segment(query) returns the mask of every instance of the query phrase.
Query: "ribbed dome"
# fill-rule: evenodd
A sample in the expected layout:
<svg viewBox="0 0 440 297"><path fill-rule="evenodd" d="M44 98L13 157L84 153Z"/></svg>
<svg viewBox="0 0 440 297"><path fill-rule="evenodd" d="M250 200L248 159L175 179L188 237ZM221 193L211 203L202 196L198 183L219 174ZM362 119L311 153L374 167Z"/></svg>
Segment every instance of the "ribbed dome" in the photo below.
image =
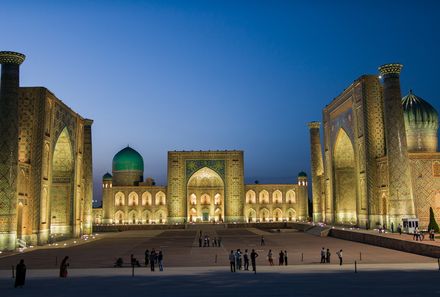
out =
<svg viewBox="0 0 440 297"><path fill-rule="evenodd" d="M116 154L113 159L112 166L112 171L142 171L143 173L144 168L144 164L142 156L135 150L127 146L127 147L123 149Z"/></svg>
<svg viewBox="0 0 440 297"><path fill-rule="evenodd" d="M298 177L307 177L307 174L303 171L301 171L298 175Z"/></svg>
<svg viewBox="0 0 440 297"><path fill-rule="evenodd" d="M408 127L427 128L438 129L438 114L436 110L428 102L417 96L410 90L409 94L402 98L402 103L404 111L404 117L405 123Z"/></svg>
<svg viewBox="0 0 440 297"><path fill-rule="evenodd" d="M111 181L112 179L112 175L111 174L107 172L103 177L103 181Z"/></svg>

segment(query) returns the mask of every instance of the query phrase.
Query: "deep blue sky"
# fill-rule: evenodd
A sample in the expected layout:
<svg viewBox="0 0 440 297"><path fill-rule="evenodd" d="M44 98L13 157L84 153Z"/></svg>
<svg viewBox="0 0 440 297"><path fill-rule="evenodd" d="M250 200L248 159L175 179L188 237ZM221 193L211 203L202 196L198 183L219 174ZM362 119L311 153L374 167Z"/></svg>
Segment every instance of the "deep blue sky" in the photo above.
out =
<svg viewBox="0 0 440 297"><path fill-rule="evenodd" d="M262 182L296 182L297 173L302 170L309 172L309 137L306 122L320 120L322 108L361 74L376 74L378 65L398 61L405 65L401 78L403 94L412 89L440 110L440 59L440 1L169 1L15 1L0 2L0 49L23 52L28 58L22 66L21 86L45 86L81 115L94 119L93 138L95 183L99 186L102 174L110 170L113 155L128 144L143 155L145 163L145 176L153 176L159 184L166 184L167 150L207 150L239 149L245 151L245 175L248 182L258 179Z"/></svg>

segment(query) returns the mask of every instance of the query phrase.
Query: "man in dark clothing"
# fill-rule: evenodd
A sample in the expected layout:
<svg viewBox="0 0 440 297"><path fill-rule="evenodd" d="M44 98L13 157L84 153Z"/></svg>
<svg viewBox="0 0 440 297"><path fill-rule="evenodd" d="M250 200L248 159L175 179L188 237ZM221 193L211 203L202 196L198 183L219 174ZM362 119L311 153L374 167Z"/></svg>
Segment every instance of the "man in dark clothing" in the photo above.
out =
<svg viewBox="0 0 440 297"><path fill-rule="evenodd" d="M15 284L15 288L19 287L23 287L25 283L26 271L26 267L22 258L19 263L16 266L16 273Z"/></svg>
<svg viewBox="0 0 440 297"><path fill-rule="evenodd" d="M326 263L330 263L330 258L331 254L329 249L327 249L326 254Z"/></svg>
<svg viewBox="0 0 440 297"><path fill-rule="evenodd" d="M286 249L284 252L284 263L287 267L288 263L288 255Z"/></svg>
<svg viewBox="0 0 440 297"><path fill-rule="evenodd" d="M249 267L249 258L248 251L246 248L244 255L243 254L244 264L244 270L250 270L248 269Z"/></svg>
<svg viewBox="0 0 440 297"><path fill-rule="evenodd" d="M260 245L263 246L265 245L265 241L264 236L261 236Z"/></svg>
<svg viewBox="0 0 440 297"><path fill-rule="evenodd" d="M284 252L281 250L279 254L279 264L280 266L284 265Z"/></svg>
<svg viewBox="0 0 440 297"><path fill-rule="evenodd" d="M153 249L150 254L150 265L151 271L155 271L155 267L156 253L154 249Z"/></svg>
<svg viewBox="0 0 440 297"><path fill-rule="evenodd" d="M256 253L254 249L253 248L250 256L251 260L252 269L254 272L255 275L256 273L256 259L259 255Z"/></svg>
<svg viewBox="0 0 440 297"><path fill-rule="evenodd" d="M149 263L149 252L148 248L145 252L145 266L147 267Z"/></svg>
<svg viewBox="0 0 440 297"><path fill-rule="evenodd" d="M200 235L199 240L199 247L202 247L202 238Z"/></svg>

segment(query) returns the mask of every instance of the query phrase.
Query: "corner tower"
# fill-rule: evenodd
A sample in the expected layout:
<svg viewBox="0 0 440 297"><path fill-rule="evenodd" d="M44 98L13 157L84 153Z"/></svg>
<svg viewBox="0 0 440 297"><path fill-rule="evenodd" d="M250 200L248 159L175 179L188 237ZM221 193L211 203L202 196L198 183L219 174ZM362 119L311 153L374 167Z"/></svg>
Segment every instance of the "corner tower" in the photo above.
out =
<svg viewBox="0 0 440 297"><path fill-rule="evenodd" d="M325 209L323 209L324 201L322 201L322 181L324 172L322 156L322 151L320 137L320 122L314 122L308 123L310 133L311 155L311 164L312 186L313 217L313 222L319 222L324 220L324 215Z"/></svg>
<svg viewBox="0 0 440 297"><path fill-rule="evenodd" d="M400 73L403 65L399 64L387 64L379 67L383 85L384 111L385 136L386 142L386 150L388 162L388 169L390 216L390 224L398 225L404 217L414 217L415 213L408 153L402 104L401 98L400 79Z"/></svg>
<svg viewBox="0 0 440 297"><path fill-rule="evenodd" d="M17 183L18 149L18 111L19 71L20 65L26 57L21 53L6 51L0 51L1 74L0 95L0 193L0 245L9 249L15 248L17 224L16 214L17 202Z"/></svg>

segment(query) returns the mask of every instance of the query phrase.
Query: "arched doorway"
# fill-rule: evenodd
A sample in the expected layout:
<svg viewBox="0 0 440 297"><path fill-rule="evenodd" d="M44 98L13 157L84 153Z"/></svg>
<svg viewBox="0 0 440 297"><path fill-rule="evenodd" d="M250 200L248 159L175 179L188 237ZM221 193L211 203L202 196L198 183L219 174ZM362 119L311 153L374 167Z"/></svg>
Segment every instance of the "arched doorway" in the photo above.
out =
<svg viewBox="0 0 440 297"><path fill-rule="evenodd" d="M223 221L224 215L224 183L220 175L213 170L207 167L203 167L194 173L189 179L187 185L187 221L200 221L207 222L211 220L216 220Z"/></svg>
<svg viewBox="0 0 440 297"><path fill-rule="evenodd" d="M65 127L60 134L56 142L52 160L52 182L50 192L50 229L51 235L55 237L69 235L72 233L73 221L73 195L74 191L73 187L74 181L74 166L73 151L68 130Z"/></svg>
<svg viewBox="0 0 440 297"><path fill-rule="evenodd" d="M248 222L250 223L255 221L256 219L256 211L253 209L249 209L248 212Z"/></svg>
<svg viewBox="0 0 440 297"><path fill-rule="evenodd" d="M357 192L356 188L357 186L355 158L352 142L346 132L342 129L340 129L337 136L334 148L334 156L333 160L334 164L334 183L335 189L334 193L335 197L335 217L337 223L357 223L357 213L356 215L357 207Z"/></svg>
<svg viewBox="0 0 440 297"><path fill-rule="evenodd" d="M274 221L277 222L282 221L283 217L281 209L277 208L278 209L275 209L273 213Z"/></svg>

